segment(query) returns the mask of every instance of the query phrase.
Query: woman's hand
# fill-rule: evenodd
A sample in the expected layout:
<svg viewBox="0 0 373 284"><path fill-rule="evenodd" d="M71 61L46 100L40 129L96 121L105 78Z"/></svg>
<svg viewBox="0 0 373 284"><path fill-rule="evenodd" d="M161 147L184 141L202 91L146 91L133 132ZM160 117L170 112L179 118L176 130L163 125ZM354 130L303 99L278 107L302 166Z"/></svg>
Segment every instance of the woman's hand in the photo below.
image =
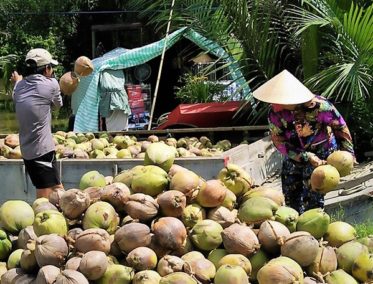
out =
<svg viewBox="0 0 373 284"><path fill-rule="evenodd" d="M11 82L15 83L23 79L23 76L19 74L18 73L17 71L13 71L10 79Z"/></svg>
<svg viewBox="0 0 373 284"><path fill-rule="evenodd" d="M314 167L317 167L323 165L327 163L326 161L321 159L316 155L312 153L308 153L308 160L310 164Z"/></svg>

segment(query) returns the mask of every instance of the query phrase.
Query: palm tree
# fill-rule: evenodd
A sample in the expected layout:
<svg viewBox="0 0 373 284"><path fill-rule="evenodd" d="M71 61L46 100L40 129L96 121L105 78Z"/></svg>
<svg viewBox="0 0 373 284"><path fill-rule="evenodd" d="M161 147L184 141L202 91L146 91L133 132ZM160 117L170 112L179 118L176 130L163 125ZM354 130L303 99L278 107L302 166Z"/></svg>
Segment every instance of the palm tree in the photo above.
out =
<svg viewBox="0 0 373 284"><path fill-rule="evenodd" d="M365 8L358 5L351 1L323 0L303 0L304 4L303 8L293 8L289 10L290 20L295 22L296 26L296 35L299 35L312 29L317 28L321 39L319 54L315 54L313 59L319 63L318 72L309 77L306 83L312 89L319 92L325 96L341 101L354 101L367 98L372 90L372 79L373 59L372 55L373 43L373 4ZM350 7L346 10L341 7L341 1L346 8L346 2L351 2Z"/></svg>

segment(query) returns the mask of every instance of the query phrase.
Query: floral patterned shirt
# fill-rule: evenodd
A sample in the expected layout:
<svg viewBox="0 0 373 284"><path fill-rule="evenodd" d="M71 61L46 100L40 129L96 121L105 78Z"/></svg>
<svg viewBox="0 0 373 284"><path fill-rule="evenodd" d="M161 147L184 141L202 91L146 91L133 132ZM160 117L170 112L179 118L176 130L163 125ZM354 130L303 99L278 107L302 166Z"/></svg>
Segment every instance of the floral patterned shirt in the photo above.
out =
<svg viewBox="0 0 373 284"><path fill-rule="evenodd" d="M322 159L326 159L328 155L336 149L347 151L354 154L352 139L350 132L345 121L333 104L323 97L316 96L308 105L305 104L301 105L294 110L281 110L276 112L272 109L270 110L268 120L273 143L282 154L297 162L308 162L308 152L312 152Z"/></svg>

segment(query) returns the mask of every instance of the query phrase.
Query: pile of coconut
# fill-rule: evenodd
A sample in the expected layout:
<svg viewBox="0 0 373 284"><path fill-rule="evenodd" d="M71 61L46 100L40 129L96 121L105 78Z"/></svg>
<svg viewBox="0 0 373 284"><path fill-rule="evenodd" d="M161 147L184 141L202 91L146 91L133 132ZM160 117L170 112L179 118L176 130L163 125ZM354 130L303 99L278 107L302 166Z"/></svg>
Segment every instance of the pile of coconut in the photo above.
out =
<svg viewBox="0 0 373 284"><path fill-rule="evenodd" d="M123 135L116 135L105 132L96 135L90 132L84 133L58 131L52 135L55 143L56 155L58 159L66 158L83 159L144 159L146 149L153 143L163 143L172 147L167 149L172 152L175 157L189 158L196 157L209 157L220 156L223 152L232 148L232 143L227 139L220 140L214 143L206 136L195 137L169 138L162 139L156 135L149 135L145 140L139 141L135 136ZM0 158L11 159L21 159L22 155L19 145L19 134L9 134L4 139L0 139Z"/></svg>
<svg viewBox="0 0 373 284"><path fill-rule="evenodd" d="M0 271L2 284L15 283L77 283L122 284L157 283L166 284L195 283L236 284L257 283L261 284L288 283L320 283L339 284L370 283L373 279L373 238L359 238L353 226L341 221L331 222L329 214L318 208L307 211L300 215L293 209L284 205L284 197L280 191L265 187L257 187L248 174L239 166L229 163L217 173L216 179L205 180L195 172L175 164L173 159L160 152L156 153L147 152L143 164L126 170L114 177L106 177L95 171L85 173L76 188L56 191L48 198L36 199L32 205L20 200L9 200L0 207L1 228L0 235Z"/></svg>

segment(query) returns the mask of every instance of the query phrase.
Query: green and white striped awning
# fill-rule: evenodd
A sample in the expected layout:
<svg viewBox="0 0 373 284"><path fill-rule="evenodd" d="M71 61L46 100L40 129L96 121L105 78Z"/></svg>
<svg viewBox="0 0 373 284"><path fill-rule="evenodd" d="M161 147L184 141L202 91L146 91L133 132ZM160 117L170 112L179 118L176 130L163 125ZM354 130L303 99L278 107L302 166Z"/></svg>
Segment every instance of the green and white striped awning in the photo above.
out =
<svg viewBox="0 0 373 284"><path fill-rule="evenodd" d="M98 131L98 109L100 96L98 87L100 74L103 70L110 69L116 70L128 68L142 64L158 56L160 56L163 50L166 38L161 40L138 48L127 50L129 49L118 48L111 51L100 57L93 60L94 70L92 74L81 79L77 89L72 95L72 109L75 117L74 132L93 132ZM251 92L235 60L226 53L226 51L215 42L206 38L192 29L184 27L170 34L167 39L166 45L166 49L170 48L179 40L183 37L187 38L202 49L210 53L219 58L222 58L228 62L232 80L236 81L242 87L242 91L245 99L252 100Z"/></svg>

